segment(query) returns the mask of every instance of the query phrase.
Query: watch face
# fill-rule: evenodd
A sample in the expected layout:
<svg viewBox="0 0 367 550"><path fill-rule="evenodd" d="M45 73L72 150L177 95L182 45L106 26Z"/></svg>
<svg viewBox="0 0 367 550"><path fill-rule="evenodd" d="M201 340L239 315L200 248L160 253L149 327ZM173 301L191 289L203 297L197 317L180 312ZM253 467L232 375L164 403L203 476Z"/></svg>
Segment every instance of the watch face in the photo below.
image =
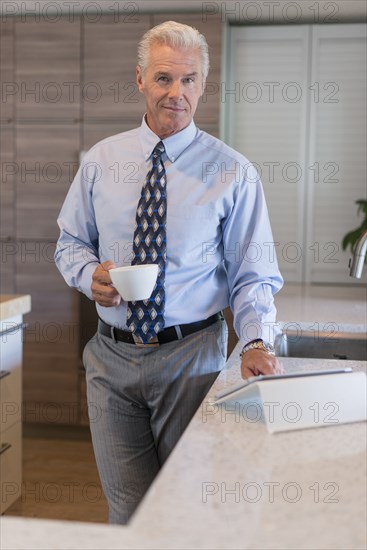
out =
<svg viewBox="0 0 367 550"><path fill-rule="evenodd" d="M272 352L274 352L274 347L269 343L265 343L264 341L264 347L265 347L267 351Z"/></svg>
<svg viewBox="0 0 367 550"><path fill-rule="evenodd" d="M274 347L269 343L263 341L259 341L254 344L258 349L262 349L268 352L269 353L274 354Z"/></svg>

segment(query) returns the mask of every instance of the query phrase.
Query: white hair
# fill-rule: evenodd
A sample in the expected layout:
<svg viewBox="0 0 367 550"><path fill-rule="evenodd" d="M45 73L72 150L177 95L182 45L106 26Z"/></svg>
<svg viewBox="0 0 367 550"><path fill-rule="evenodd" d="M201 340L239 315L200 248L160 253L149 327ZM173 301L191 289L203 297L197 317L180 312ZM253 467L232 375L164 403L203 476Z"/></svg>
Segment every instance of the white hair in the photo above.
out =
<svg viewBox="0 0 367 550"><path fill-rule="evenodd" d="M167 21L152 28L144 34L138 46L138 63L143 74L148 66L150 49L152 45L156 43L161 44L165 44L173 48L196 48L200 49L201 57L201 63L203 82L205 83L209 70L209 58L208 45L204 36L195 28L185 24L178 23L174 21Z"/></svg>

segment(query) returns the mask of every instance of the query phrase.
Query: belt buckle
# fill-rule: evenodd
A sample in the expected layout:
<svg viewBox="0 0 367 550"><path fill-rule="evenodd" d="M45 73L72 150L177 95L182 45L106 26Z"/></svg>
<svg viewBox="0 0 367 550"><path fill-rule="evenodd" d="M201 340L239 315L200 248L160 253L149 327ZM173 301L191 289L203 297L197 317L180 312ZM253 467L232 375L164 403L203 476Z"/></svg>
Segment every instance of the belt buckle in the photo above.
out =
<svg viewBox="0 0 367 550"><path fill-rule="evenodd" d="M142 342L141 338L137 335L134 333L131 335L133 336L134 344L138 347L144 347L144 348L152 346L156 347L160 345L158 339L157 335L156 335L147 343Z"/></svg>

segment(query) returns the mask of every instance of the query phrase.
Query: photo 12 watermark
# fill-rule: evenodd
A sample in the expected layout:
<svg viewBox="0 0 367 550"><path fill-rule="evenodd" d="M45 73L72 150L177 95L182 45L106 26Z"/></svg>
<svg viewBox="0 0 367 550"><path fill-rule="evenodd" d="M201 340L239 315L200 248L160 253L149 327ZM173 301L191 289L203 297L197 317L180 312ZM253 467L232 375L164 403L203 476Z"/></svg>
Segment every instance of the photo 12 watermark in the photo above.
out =
<svg viewBox="0 0 367 550"><path fill-rule="evenodd" d="M224 248L225 257L236 263L244 262L248 264L255 264L259 262L275 263L277 259L292 264L296 264L302 261L307 257L314 263L337 264L342 260L338 254L341 252L340 244L333 242L322 243L315 241L306 248L301 244L295 241L283 242L261 242L252 241L245 243L236 242ZM213 241L204 241L202 244L202 259L203 263L207 263L216 258L217 254L217 243Z"/></svg>
<svg viewBox="0 0 367 550"><path fill-rule="evenodd" d="M316 481L310 485L305 485L295 481L284 482L272 481L265 481L261 483L252 481L246 482L222 482L206 481L202 483L201 492L201 498L202 502L211 504L215 502L223 504L230 503L234 503L238 504L244 502L253 504L259 502L263 503L278 504L283 503L294 504L303 500L310 500L314 503L333 504L339 503L339 493L340 489L339 484L333 481Z"/></svg>
<svg viewBox="0 0 367 550"><path fill-rule="evenodd" d="M243 82L238 81L229 83L226 81L219 82L207 81L206 86L200 102L207 103L212 96L219 97L220 103L235 103L233 104L246 103L255 104L260 102L272 104L276 107L280 103L289 103L294 104L306 100L316 104L320 103L329 104L339 103L340 84L334 81L322 82L317 81L309 85L295 81L284 82L274 81L255 81Z"/></svg>
<svg viewBox="0 0 367 550"><path fill-rule="evenodd" d="M242 1L202 2L202 20L204 23L209 22L215 17L220 17L222 22L241 23L261 23L265 24L274 23L300 23L306 20L313 23L337 23L339 20L340 6L340 2L335 1L323 2L317 1L313 2L297 1L299 2L291 1L266 0L248 1Z"/></svg>
<svg viewBox="0 0 367 550"><path fill-rule="evenodd" d="M254 400L243 401L234 399L233 401L226 402L219 404L208 401L203 402L201 408L201 417L203 423L208 423L210 419L214 416L222 423L232 422L236 423L245 422L252 424L261 422L265 424L265 417L268 424L285 423L293 427L302 421L304 416L311 417L315 426L330 425L334 425L339 423L339 419L338 415L340 408L338 403L326 401L321 403L316 401L308 403L305 410L305 403L299 403L290 399L289 402L281 403L278 401L265 401L261 402Z"/></svg>
<svg viewBox="0 0 367 550"><path fill-rule="evenodd" d="M108 82L87 81L83 83L79 81L42 81L36 80L32 82L20 80L16 82L12 81L2 81L0 89L0 103L5 104L16 99L19 104L48 104L53 105L58 103L74 105L75 104L79 105L81 101L85 104L96 104L102 101L105 103L118 104L124 103L131 104L139 103L141 96L135 81L119 82L120 81Z"/></svg>
<svg viewBox="0 0 367 550"><path fill-rule="evenodd" d="M71 23L75 23L81 18L88 23L96 23L100 21L104 15L112 16L114 23L132 24L140 22L140 11L138 2L130 1L124 2L103 0L82 2L77 0L39 1L3 0L0 15L2 22L6 22L12 17L16 16L19 22L25 23L29 21L55 23L62 21Z"/></svg>

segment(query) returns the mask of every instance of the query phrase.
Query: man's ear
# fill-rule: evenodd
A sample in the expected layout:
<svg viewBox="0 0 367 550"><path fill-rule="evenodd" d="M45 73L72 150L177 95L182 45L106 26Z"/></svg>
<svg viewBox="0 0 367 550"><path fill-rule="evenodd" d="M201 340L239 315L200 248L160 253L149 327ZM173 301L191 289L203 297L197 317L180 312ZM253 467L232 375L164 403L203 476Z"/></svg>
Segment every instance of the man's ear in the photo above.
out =
<svg viewBox="0 0 367 550"><path fill-rule="evenodd" d="M143 80L141 68L138 64L136 67L136 79L138 88L141 93L145 92L144 91Z"/></svg>

